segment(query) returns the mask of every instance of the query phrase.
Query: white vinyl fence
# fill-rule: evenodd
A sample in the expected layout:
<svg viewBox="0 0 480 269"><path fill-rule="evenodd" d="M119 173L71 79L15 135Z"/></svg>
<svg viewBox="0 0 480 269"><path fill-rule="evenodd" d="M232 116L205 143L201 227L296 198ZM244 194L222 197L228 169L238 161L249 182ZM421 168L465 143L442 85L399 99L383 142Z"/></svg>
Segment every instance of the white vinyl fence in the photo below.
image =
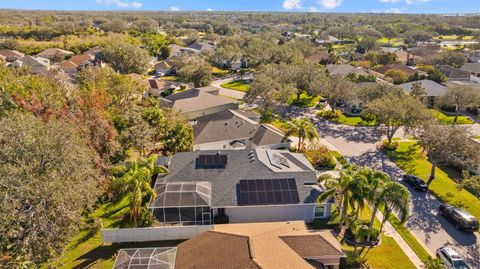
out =
<svg viewBox="0 0 480 269"><path fill-rule="evenodd" d="M173 226L157 227L135 228L107 229L102 229L101 234L103 243L111 243L134 242L156 241L171 240L178 240L189 239L199 234L213 229L213 225L200 225L198 226Z"/></svg>

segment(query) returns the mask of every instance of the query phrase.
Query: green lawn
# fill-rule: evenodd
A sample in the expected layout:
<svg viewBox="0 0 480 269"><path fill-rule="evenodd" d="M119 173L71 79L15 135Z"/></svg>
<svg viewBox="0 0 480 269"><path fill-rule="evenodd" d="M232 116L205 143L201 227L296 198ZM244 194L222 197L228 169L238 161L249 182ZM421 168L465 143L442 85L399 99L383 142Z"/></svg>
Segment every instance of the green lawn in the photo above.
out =
<svg viewBox="0 0 480 269"><path fill-rule="evenodd" d="M229 73L231 71L227 70L224 70L216 67L212 67L212 75L217 76L223 76Z"/></svg>
<svg viewBox="0 0 480 269"><path fill-rule="evenodd" d="M459 179L461 176L459 172L448 168L440 168L436 167L436 177L429 187L436 197L442 201L465 209L476 217L480 219L480 200L466 190L459 190L458 185L454 179ZM430 174L431 164L422 153L420 146L414 142L400 142L397 150L388 154L389 158L407 173L415 174L416 175L427 181Z"/></svg>
<svg viewBox="0 0 480 269"><path fill-rule="evenodd" d="M359 252L362 258L367 260L367 264L370 268L381 269L391 269L393 264L396 269L410 269L416 268L400 247L392 237L385 236L382 232L381 237L382 241L380 245L376 247L372 248L364 248L366 249L359 248ZM371 210L368 207L361 211L360 218L362 220L366 220L370 221L371 214L372 214ZM342 244L342 248L347 252L353 251L353 247L349 246L345 244ZM380 223L376 218L374 225L374 227L378 229L380 227Z"/></svg>
<svg viewBox="0 0 480 269"><path fill-rule="evenodd" d="M376 121L375 120L371 121L367 121L363 119L359 116L347 116L343 114L338 119L338 123L352 126L374 126L376 125Z"/></svg>
<svg viewBox="0 0 480 269"><path fill-rule="evenodd" d="M337 151L330 151L330 154L337 159L337 160L344 168L348 168L350 165L342 155Z"/></svg>
<svg viewBox="0 0 480 269"><path fill-rule="evenodd" d="M320 96L312 96L307 93L303 92L300 96L299 101L297 101L297 94L292 94L287 102L289 105L293 105L299 107L314 107L317 105L321 98Z"/></svg>
<svg viewBox="0 0 480 269"><path fill-rule="evenodd" d="M243 80L236 80L230 82L221 84L220 86L224 88L240 91L245 92L249 90L250 89L250 85L247 81Z"/></svg>
<svg viewBox="0 0 480 269"><path fill-rule="evenodd" d="M454 120L454 116L447 115L440 111L431 109L434 115L438 120L441 124L449 125L453 124ZM457 120L457 123L460 124L473 124L473 122L469 117L465 116L459 116Z"/></svg>
<svg viewBox="0 0 480 269"><path fill-rule="evenodd" d="M275 118L270 124L274 126L283 132L287 132L288 130L288 124L287 122L282 120L278 118Z"/></svg>
<svg viewBox="0 0 480 269"><path fill-rule="evenodd" d="M119 244L108 246L102 246L100 230L92 227L91 229L86 229L78 233L68 244L63 255L52 261L47 264L42 265L43 268L84 268L92 266L88 268L110 268L113 266L114 256L119 248L131 247L135 244ZM100 219L104 228L132 227L131 223L125 220L124 216L128 211L128 199L126 198L114 203L106 203L98 207L89 217L90 223L94 219Z"/></svg>

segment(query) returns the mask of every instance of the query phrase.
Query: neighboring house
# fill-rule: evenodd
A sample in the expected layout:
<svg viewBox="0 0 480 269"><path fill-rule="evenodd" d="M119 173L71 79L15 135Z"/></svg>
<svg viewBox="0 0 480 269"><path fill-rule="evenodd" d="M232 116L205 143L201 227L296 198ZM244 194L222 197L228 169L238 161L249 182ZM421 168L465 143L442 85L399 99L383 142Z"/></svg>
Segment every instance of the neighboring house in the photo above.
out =
<svg viewBox="0 0 480 269"><path fill-rule="evenodd" d="M325 37L316 38L315 41L318 44L341 44L348 43L348 41L341 40L333 36L329 35Z"/></svg>
<svg viewBox="0 0 480 269"><path fill-rule="evenodd" d="M218 94L218 89L211 87L203 87L188 90L174 94L168 96L160 99L160 102L162 106L168 107L179 111L189 119L194 119L203 116L212 114L226 110L237 110L239 106L239 102L226 97L220 96Z"/></svg>
<svg viewBox="0 0 480 269"><path fill-rule="evenodd" d="M435 99L445 94L447 90L447 87L443 85L433 81L424 79L419 81L410 82L398 85L400 87L408 94L411 92L413 84L416 83L420 83L422 87L425 90L426 94L422 101L428 105L429 107L433 107L435 104Z"/></svg>
<svg viewBox="0 0 480 269"><path fill-rule="evenodd" d="M192 49L202 52L213 52L215 47L211 44L207 42L197 42L192 44L186 47Z"/></svg>
<svg viewBox="0 0 480 269"><path fill-rule="evenodd" d="M161 76L165 75L169 75L173 73L174 73L172 61L167 59L159 62L154 65L154 69L156 74Z"/></svg>
<svg viewBox="0 0 480 269"><path fill-rule="evenodd" d="M469 72L470 76L470 80L474 81L475 82L480 83L480 62L476 62L472 63L465 63L461 68L461 70L468 72Z"/></svg>
<svg viewBox="0 0 480 269"><path fill-rule="evenodd" d="M73 52L57 48L49 48L41 52L36 55L37 57L41 57L53 61L63 60L66 57L74 54Z"/></svg>
<svg viewBox="0 0 480 269"><path fill-rule="evenodd" d="M340 259L346 256L339 243L332 231L328 230L313 231L308 229L303 222L294 221L290 222L283 222L248 224L232 224L216 225L213 231L205 232L179 244L175 247L128 249L120 249L117 256L113 269L155 268L168 269L221 269L225 268L234 269L292 269L339 268Z"/></svg>
<svg viewBox="0 0 480 269"><path fill-rule="evenodd" d="M195 49L183 47L175 44L171 44L169 45L170 49L170 54L169 58L176 57L178 57L188 55L192 55L199 54L200 52L200 51Z"/></svg>
<svg viewBox="0 0 480 269"><path fill-rule="evenodd" d="M89 49L82 54L87 55L92 55L95 59L99 57L100 53L102 52L102 48L97 46L93 47Z"/></svg>
<svg viewBox="0 0 480 269"><path fill-rule="evenodd" d="M364 68L359 67L355 67L351 65L347 64L328 64L326 67L330 75L336 75L344 77L348 76L348 75L353 73L357 75L360 75L367 76L370 74L363 69Z"/></svg>
<svg viewBox="0 0 480 269"><path fill-rule="evenodd" d="M413 54L409 52L402 50L398 50L394 52L396 54L397 58L397 62L406 65L411 66L415 66L418 61L422 59L420 56L416 56Z"/></svg>
<svg viewBox="0 0 480 269"><path fill-rule="evenodd" d="M310 56L305 59L308 62L314 64L321 64L325 65L328 62L329 58L329 53L325 50L321 50Z"/></svg>
<svg viewBox="0 0 480 269"><path fill-rule="evenodd" d="M50 61L47 59L39 57L34 57L27 55L13 62L12 62L10 66L16 68L29 68L31 74L41 74L49 71L50 69Z"/></svg>
<svg viewBox="0 0 480 269"><path fill-rule="evenodd" d="M269 125L261 124L242 111L226 110L220 112L196 118L193 122L194 138L195 136L193 150L211 150L234 149L243 149L255 147L259 147L275 149L284 148L289 148L291 141L286 138L284 133Z"/></svg>
<svg viewBox="0 0 480 269"><path fill-rule="evenodd" d="M169 173L158 176L154 188L157 195L150 202L148 208L152 210L155 218L162 225L178 224L187 225L209 225L215 222L241 223L287 221L300 220L310 223L315 219L324 219L330 216L331 202L319 204L317 200L323 189L316 184L317 180L316 172L303 154L293 153L285 150L274 150L261 148L242 150L200 151L175 153L172 157L168 165Z"/></svg>
<svg viewBox="0 0 480 269"><path fill-rule="evenodd" d="M470 79L470 73L461 69L454 67L446 65L443 65L435 67L447 77L447 81L469 81Z"/></svg>
<svg viewBox="0 0 480 269"><path fill-rule="evenodd" d="M178 86L176 82L157 79L148 79L148 89L144 92L144 97L150 96L155 97L160 97L162 92L170 90L172 91L180 88Z"/></svg>
<svg viewBox="0 0 480 269"><path fill-rule="evenodd" d="M75 74L82 69L90 66L94 66L95 64L95 56L94 56L90 54L83 54L79 55L76 55L67 60L63 61L59 64L59 68L66 73L71 75Z"/></svg>
<svg viewBox="0 0 480 269"><path fill-rule="evenodd" d="M372 70L380 75L380 77L383 77L387 71L388 72L390 70L400 70L406 73L407 75L408 76L413 75L416 71L416 70L404 64L397 63L395 64L389 64L385 65L372 69Z"/></svg>
<svg viewBox="0 0 480 269"><path fill-rule="evenodd" d="M6 62L13 62L19 59L24 56L26 55L16 50L12 50L4 49L1 50L0 51L0 58L1 56L3 60L4 58Z"/></svg>
<svg viewBox="0 0 480 269"><path fill-rule="evenodd" d="M230 67L231 70L236 71L244 68L248 68L248 62L246 58L240 58L232 63Z"/></svg>

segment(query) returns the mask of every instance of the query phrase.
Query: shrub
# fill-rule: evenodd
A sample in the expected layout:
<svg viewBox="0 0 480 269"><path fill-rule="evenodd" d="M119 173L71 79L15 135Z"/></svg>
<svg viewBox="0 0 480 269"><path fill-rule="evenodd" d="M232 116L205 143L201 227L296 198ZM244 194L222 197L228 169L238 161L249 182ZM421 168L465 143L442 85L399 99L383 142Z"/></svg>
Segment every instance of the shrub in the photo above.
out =
<svg viewBox="0 0 480 269"><path fill-rule="evenodd" d="M334 122L338 121L338 119L342 116L342 112L338 110L333 111L331 110L322 110L324 111L319 111L317 114L318 117L321 117Z"/></svg>
<svg viewBox="0 0 480 269"><path fill-rule="evenodd" d="M265 123L269 123L273 121L274 119L274 115L273 113L269 111L264 111L266 112L261 113L260 118L260 122Z"/></svg>
<svg viewBox="0 0 480 269"><path fill-rule="evenodd" d="M308 145L307 149L305 152L306 157L313 166L318 167L330 169L332 169L336 166L336 162L334 158L329 152L330 152L328 148L318 143L313 143Z"/></svg>
<svg viewBox="0 0 480 269"><path fill-rule="evenodd" d="M384 141L381 146L383 150L391 151L395 151L399 146L399 143L396 141L392 141L390 144L388 141Z"/></svg>
<svg viewBox="0 0 480 269"><path fill-rule="evenodd" d="M371 122L375 120L375 116L371 114L367 113L363 113L362 112L361 117L364 121Z"/></svg>
<svg viewBox="0 0 480 269"><path fill-rule="evenodd" d="M138 222L139 227L148 227L152 226L154 220L153 216L152 211L147 208L145 205L141 210Z"/></svg>

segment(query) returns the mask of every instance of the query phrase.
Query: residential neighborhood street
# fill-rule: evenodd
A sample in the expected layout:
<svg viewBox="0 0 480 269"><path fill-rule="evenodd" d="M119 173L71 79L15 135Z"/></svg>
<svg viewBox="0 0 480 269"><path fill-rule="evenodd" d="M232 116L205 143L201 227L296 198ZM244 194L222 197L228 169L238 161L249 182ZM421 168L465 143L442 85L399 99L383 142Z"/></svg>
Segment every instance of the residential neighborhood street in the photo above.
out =
<svg viewBox="0 0 480 269"><path fill-rule="evenodd" d="M449 245L456 249L475 268L480 268L480 239L478 234L466 233L459 231L443 217L438 215L437 210L441 202L432 195L415 191L411 189L412 201L411 216L406 226L423 245L427 247L430 252L434 254L439 247ZM379 128L369 127L354 127L335 124L313 118L311 119L318 127L320 136L329 146L337 150L351 162L360 165L369 166L376 169L380 169L388 173L393 179L400 180L403 174L402 170L384 156L376 147L382 136ZM475 130L479 129L476 124L469 129ZM403 132L400 130L397 136L403 136Z"/></svg>

